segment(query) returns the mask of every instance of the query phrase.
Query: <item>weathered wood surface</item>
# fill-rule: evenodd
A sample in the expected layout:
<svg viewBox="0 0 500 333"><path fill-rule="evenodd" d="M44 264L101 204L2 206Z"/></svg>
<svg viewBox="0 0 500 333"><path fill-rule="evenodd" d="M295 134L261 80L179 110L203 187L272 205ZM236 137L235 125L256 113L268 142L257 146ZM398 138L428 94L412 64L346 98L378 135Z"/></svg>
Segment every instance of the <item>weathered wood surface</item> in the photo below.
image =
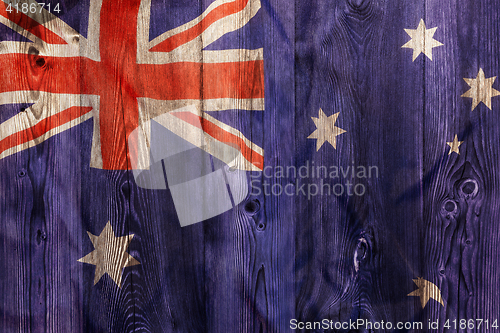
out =
<svg viewBox="0 0 500 333"><path fill-rule="evenodd" d="M257 23L244 33L259 33L264 47L266 110L262 116L240 117L233 113L213 115L227 120L265 148L265 166L300 166L310 163L328 166L378 166L379 177L357 180L367 186L364 196L282 196L251 195L235 209L205 222L180 229L169 190L147 190L137 187L131 172L98 170L89 167L93 124L90 120L26 151L0 160L0 250L1 332L290 332L290 320L342 322L362 318L379 322L423 322L440 320L441 328L431 332L446 332L441 325L446 319L500 319L499 194L500 97L493 98L491 111L482 103L471 113L471 99L459 97L469 89L463 78L474 78L481 67L488 78L500 74L498 51L500 45L499 8L494 1L371 1L367 0L295 1L263 0ZM94 286L94 267L76 261L94 249L86 232L98 235L110 220L116 235L135 235L127 251L142 264L124 269L121 289L106 276ZM155 1L156 15L151 24L158 32L185 22L182 10L199 15L212 1ZM411 50L400 48L410 39L403 29L414 29L423 18L428 28L438 27L434 37L445 45L433 49L432 62L423 53L413 62ZM321 107L328 116L340 112L337 125L348 132L337 137L337 150L327 143L316 153L316 140L306 139L315 129L312 119ZM406 296L418 287L411 281L419 276L436 284L442 292L444 307L432 299L423 310L417 297ZM26 105L1 105L0 121L6 120ZM319 179L273 178L271 184L319 183ZM461 141L460 154L449 154L447 144L456 133ZM49 63L35 74L43 80L51 80ZM448 331L488 332L484 328ZM75 9L67 2L68 16Z"/></svg>

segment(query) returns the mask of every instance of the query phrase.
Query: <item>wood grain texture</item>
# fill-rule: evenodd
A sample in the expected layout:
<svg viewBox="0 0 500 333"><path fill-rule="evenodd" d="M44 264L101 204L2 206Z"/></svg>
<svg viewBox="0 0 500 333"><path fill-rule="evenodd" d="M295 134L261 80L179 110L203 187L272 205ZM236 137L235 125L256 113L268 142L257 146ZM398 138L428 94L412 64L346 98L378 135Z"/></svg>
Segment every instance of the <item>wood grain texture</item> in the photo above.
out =
<svg viewBox="0 0 500 333"><path fill-rule="evenodd" d="M440 328L431 332L489 332L485 329L444 329L442 325L446 319L500 319L500 252L497 245L500 234L500 156L499 149L500 97L492 98L492 111L482 103L471 113L471 99L459 97L470 88L462 78L474 78L482 67L487 78L499 75L500 9L494 0L467 1L325 0L296 1L262 0L259 17L237 36L241 39L259 39L264 45L265 113L250 116L230 110L211 115L241 130L253 141L260 142L265 152L264 162L273 172L248 174L248 181L258 180L259 194L251 193L236 208L202 223L180 228L170 190L146 190L136 185L132 171L99 170L90 167L93 125L91 119L30 149L0 160L0 291L0 332L291 332L290 320L343 322L360 318L376 322L424 322L440 320ZM87 232L98 236L109 220L117 236L135 234L127 251L141 263L124 269L120 288L106 275L94 286L95 267L76 261L94 250ZM377 166L379 176L370 178L279 177L272 173L279 167L312 165L332 167ZM193 19L187 13L198 16L212 1L155 1L153 9L166 18L152 20L152 34ZM296 187L348 182L365 185L364 195L266 195L263 184ZM412 50L401 48L410 38L403 29L415 29L422 18L428 28L437 27L434 38L445 45L434 48L432 61L422 53L412 62ZM315 140L306 138L316 129L313 120L321 107L327 116L339 113L336 125L348 132L337 137L337 149L327 143L317 152ZM412 279L422 277L440 287L445 306L431 300L423 310L419 298L406 296L417 288ZM51 63L26 63L33 82L49 86ZM1 123L25 109L27 105L0 105ZM461 142L460 154L450 154L447 144L457 134ZM108 102L121 106L121 94L114 94ZM420 332L416 330L386 329L377 332ZM116 48L110 56L119 58L123 50ZM323 329L305 329L297 331L319 333ZM375 332L361 329L338 332Z"/></svg>
<svg viewBox="0 0 500 333"><path fill-rule="evenodd" d="M318 3L315 15L304 14L315 29L304 34L304 40L311 40L309 33L316 43L309 52L315 58L304 61L307 67L314 63L310 81L320 93L309 92L303 97L320 96L306 108L312 113L320 107L330 109L329 114L340 112L340 123L347 133L340 137L340 143L336 150L327 147L314 155L310 142L302 149L311 153L305 158L317 160L316 165L354 166L378 166L381 177L362 181L368 190L364 196L325 197L308 203L310 211L303 216L314 216L319 225L312 224L309 228L309 246L303 250L307 262L321 261L324 266L316 268L313 275L308 268L305 274L311 286L302 293L310 305L305 309L298 309L304 320L318 320L326 317L338 322L361 318L376 321L412 320L413 308L400 306L407 302L406 296L393 287L411 283L411 274L405 273L418 255L412 239L416 234L421 208L420 202L397 201L405 189L419 183L418 160L420 142L419 131L423 101L419 101L421 81L421 66L416 69L400 49L402 44L394 31L403 31L403 22L392 18L415 10L410 3L404 10L389 4L367 1L331 3ZM310 114L304 114L303 122L307 124ZM388 300L397 306L385 307ZM303 89L309 84L301 84L297 89ZM354 269L356 260L360 270ZM401 111L410 106L412 110Z"/></svg>
<svg viewBox="0 0 500 333"><path fill-rule="evenodd" d="M499 13L491 8L491 2L485 1L478 6L470 4L464 5L452 4L438 8L432 2L425 7L427 15L437 21L443 21L443 35L449 44L458 46L443 53L442 61L427 70L428 79L442 82L443 90L456 93L444 95L438 89L429 94L427 104L435 105L440 114L427 112L426 116L431 120L425 136L438 137L449 136L456 132L464 143L460 155L443 156L442 152L429 150L428 161L424 164L429 165L438 159L440 166L425 202L430 208L427 217L428 224L426 232L427 248L424 256L429 259L423 269L443 284L445 307L426 316L444 320L448 318L489 318L497 316L499 304L495 296L498 292L498 255L492 250L498 238L497 214L498 195L494 189L498 172L498 153L494 147L498 139L498 132L491 126L498 121L498 113L490 111L483 103L471 112L471 99L458 97L469 87L461 78L474 77L481 67L488 72L487 77L496 76L499 69L497 52L492 48L500 42L495 32L499 27L494 23ZM471 21L478 24L470 26Z"/></svg>

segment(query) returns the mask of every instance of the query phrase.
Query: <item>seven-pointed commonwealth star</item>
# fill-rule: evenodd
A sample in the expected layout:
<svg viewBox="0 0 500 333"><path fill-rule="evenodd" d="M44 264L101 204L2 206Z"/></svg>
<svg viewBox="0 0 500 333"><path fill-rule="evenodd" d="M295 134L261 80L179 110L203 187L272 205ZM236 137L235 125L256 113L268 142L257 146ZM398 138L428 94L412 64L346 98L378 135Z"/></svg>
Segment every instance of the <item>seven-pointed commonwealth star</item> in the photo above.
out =
<svg viewBox="0 0 500 333"><path fill-rule="evenodd" d="M412 39L402 46L402 48L413 48L413 62L421 54L419 53L423 53L432 61L432 49L435 47L441 46L444 44L432 38L437 28L426 29L425 22L421 19L417 28L418 29L404 29L406 32Z"/></svg>
<svg viewBox="0 0 500 333"><path fill-rule="evenodd" d="M478 104L482 101L491 111L491 98L500 95L500 92L492 88L492 86L496 78L497 77L486 78L482 68L480 68L478 73L476 79L468 78L464 78L465 82L472 88L465 93L460 97L468 97L473 99L472 106L472 112Z"/></svg>
<svg viewBox="0 0 500 333"><path fill-rule="evenodd" d="M317 151L319 150L325 141L328 141L336 150L336 136L345 133L346 131L340 128L335 126L336 121L338 117L339 113L336 113L329 117L326 116L321 108L319 110L319 118L311 117L315 124L317 128L308 138L313 139L317 139L316 147Z"/></svg>
<svg viewBox="0 0 500 333"><path fill-rule="evenodd" d="M449 155L453 153L451 152L457 152L455 153L460 154L459 150L459 146L464 142L462 141L458 141L458 138L456 133L454 139L452 142L447 142L447 146L448 144L450 147Z"/></svg>
<svg viewBox="0 0 500 333"><path fill-rule="evenodd" d="M133 234L116 238L110 223L108 222L99 236L95 236L89 232L87 232L92 242L95 250L77 261L81 262L96 265L94 284L95 285L106 272L121 289L122 271L124 267L132 266L140 264L138 261L126 252L130 242L134 236Z"/></svg>
<svg viewBox="0 0 500 333"><path fill-rule="evenodd" d="M439 289L435 284L424 279L420 277L416 278L418 279L413 279L414 282L419 288L406 296L419 296L421 303L423 309L429 300L431 298L435 300L444 306L444 303L441 295L441 291Z"/></svg>

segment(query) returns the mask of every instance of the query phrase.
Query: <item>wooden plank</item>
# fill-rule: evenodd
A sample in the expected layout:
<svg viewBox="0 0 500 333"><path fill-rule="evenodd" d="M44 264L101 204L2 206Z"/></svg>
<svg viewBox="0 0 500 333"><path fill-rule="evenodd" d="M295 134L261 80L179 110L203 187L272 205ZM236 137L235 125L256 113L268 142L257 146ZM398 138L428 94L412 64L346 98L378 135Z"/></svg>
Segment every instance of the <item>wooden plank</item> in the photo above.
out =
<svg viewBox="0 0 500 333"><path fill-rule="evenodd" d="M310 117L315 116L321 107L329 116L340 111L337 125L348 132L337 137L337 150L327 144L315 154L313 142L303 142L301 149L304 164L309 158L317 165L342 167L377 166L380 176L364 179L341 178L330 182L332 186L338 183L364 184L366 192L363 196L349 195L312 198L311 202L303 199L298 213L302 228L297 237L300 247L297 252L300 272L296 279L301 286L298 314L303 321L327 319L343 322L359 318L378 321L414 320L414 307L407 301L405 285L409 288L419 253L418 228L422 219L422 207L418 188L408 191L420 183L421 165L421 139L420 131L424 101L422 91L423 81L422 64L411 62L411 55L401 49L407 38L404 29L407 21L418 23L415 19L407 18L424 9L420 4L406 3L403 8L393 2L381 3L369 1L342 1L334 5L318 2L303 5L303 35L298 61L301 70L296 75L303 80L299 87L297 113L302 115L298 124L309 124L297 128L298 136L304 138L315 129Z"/></svg>
<svg viewBox="0 0 500 333"><path fill-rule="evenodd" d="M294 262L296 226L299 221L296 214L294 198L286 195L265 195L263 188L262 195L256 198L261 204L262 214L255 217L257 254L257 268L255 292L256 312L260 322L255 328L255 332L280 332L289 330L289 320L296 316L296 300ZM294 61L295 57L296 3L273 0L262 2L266 25L264 31L265 44L266 104L266 110L264 114L264 130L263 134L265 155L265 165L273 167L293 165L297 151L296 143L297 135L294 131L297 119L294 113L296 107L295 90L296 86ZM271 188L277 184L281 189L291 183L290 179L275 177L275 174L267 178L263 172L261 186L266 180Z"/></svg>
<svg viewBox="0 0 500 333"><path fill-rule="evenodd" d="M0 176L0 188L2 189L0 197L0 245L0 251L2 258L0 270L1 281L0 285L2 298L0 304L3 316L0 325L5 332L28 331L30 326L30 285L25 282L30 281L31 270L29 266L24 264L30 258L30 241L28 232L33 204L33 190L30 178L28 174L29 157L27 153L16 156L3 164ZM1 106L0 120L4 120L8 117L18 112L22 106L18 105Z"/></svg>
<svg viewBox="0 0 500 333"><path fill-rule="evenodd" d="M492 322L498 315L499 304L497 298L490 296L498 293L498 255L494 249L499 230L494 222L498 219L495 207L499 197L493 189L498 179L498 159L493 143L498 141L498 132L490 126L498 122L497 106L493 98L493 111L482 104L471 111L472 99L459 97L470 88L462 78L475 78L480 68L484 69L486 77L497 76L499 71L498 60L493 50L499 41L496 22L499 12L491 2L485 1L479 4L454 2L445 4L427 2L426 14L442 26L444 42L447 46L436 64L427 65L429 94L427 104L434 107L425 113L428 125L424 135L430 139L425 147L428 171L433 165L439 165L432 177L432 183L425 199L427 208L426 248L422 258L427 258L423 266L424 272L440 284L445 302L445 308L433 303L424 317L433 320L488 319ZM460 147L460 155L454 154L448 155L449 147L441 148L439 143L451 141L455 133L463 143ZM439 88L430 84L439 81ZM431 144L433 139L439 144ZM483 326L479 331L488 329Z"/></svg>

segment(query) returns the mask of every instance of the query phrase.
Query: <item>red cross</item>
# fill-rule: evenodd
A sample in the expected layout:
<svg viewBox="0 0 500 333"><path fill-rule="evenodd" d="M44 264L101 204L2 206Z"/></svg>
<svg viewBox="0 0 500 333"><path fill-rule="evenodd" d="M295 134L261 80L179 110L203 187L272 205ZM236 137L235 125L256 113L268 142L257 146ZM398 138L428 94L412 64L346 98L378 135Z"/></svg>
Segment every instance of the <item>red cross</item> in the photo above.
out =
<svg viewBox="0 0 500 333"><path fill-rule="evenodd" d="M131 169L127 148L127 137L139 125L137 97L144 97L163 100L230 98L264 98L263 60L222 63L205 63L183 62L160 65L137 63L137 22L140 0L104 0L101 9L99 51L100 49L100 61L95 61L82 57L44 57L42 62L37 55L9 54L0 56L0 93L8 91L30 90L60 93L100 95L99 124L103 169L118 170ZM169 51L193 39L217 19L234 11L246 4L249 0L238 0L223 5L192 28L178 35L173 36L155 47L155 51ZM0 13L47 42L58 43L66 43L24 15L5 12L5 8L0 8ZM46 119L45 124L39 124L37 133L46 131L69 119L74 119L91 110L89 108L75 107ZM27 140L36 135L31 132L17 134L11 141ZM9 145L7 141L3 145Z"/></svg>

